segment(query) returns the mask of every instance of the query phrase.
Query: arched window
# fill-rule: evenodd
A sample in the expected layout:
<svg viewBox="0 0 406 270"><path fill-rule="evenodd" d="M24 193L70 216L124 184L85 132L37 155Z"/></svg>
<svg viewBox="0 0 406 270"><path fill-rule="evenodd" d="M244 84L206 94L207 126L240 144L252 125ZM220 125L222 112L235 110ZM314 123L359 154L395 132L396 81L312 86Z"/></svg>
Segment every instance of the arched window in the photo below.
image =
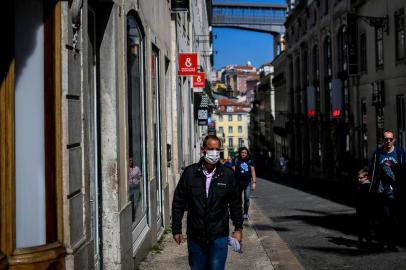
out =
<svg viewBox="0 0 406 270"><path fill-rule="evenodd" d="M129 13L127 17L127 85L128 89L127 93L128 111L128 174L128 196L132 206L132 220L134 224L138 224L146 215L147 205L146 192L145 155L146 157L145 140L145 106L144 83L144 47L143 36L141 31L135 14Z"/></svg>

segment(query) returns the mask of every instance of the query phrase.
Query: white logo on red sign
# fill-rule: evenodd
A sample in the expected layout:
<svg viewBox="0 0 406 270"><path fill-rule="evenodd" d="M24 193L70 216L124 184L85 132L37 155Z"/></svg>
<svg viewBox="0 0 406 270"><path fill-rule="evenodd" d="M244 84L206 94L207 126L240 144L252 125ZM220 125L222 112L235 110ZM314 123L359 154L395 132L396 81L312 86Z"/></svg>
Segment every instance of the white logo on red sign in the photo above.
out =
<svg viewBox="0 0 406 270"><path fill-rule="evenodd" d="M179 56L179 75L182 76L191 76L196 75L197 71L198 62L197 53L180 53Z"/></svg>
<svg viewBox="0 0 406 270"><path fill-rule="evenodd" d="M203 72L199 73L197 73L197 74L193 76L192 85L193 88L205 88L205 73Z"/></svg>

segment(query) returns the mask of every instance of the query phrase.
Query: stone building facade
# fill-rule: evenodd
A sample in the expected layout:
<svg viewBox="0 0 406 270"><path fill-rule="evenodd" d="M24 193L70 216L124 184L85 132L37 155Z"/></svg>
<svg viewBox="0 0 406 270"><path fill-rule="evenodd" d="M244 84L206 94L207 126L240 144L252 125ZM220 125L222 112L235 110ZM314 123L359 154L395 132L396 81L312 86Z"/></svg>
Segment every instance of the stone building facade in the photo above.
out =
<svg viewBox="0 0 406 270"><path fill-rule="evenodd" d="M254 93L254 100L252 103L250 133L250 138L252 153L256 163L256 167L264 169L269 167L272 163L272 159L274 158L274 134L273 125L275 117L275 90L272 82L274 75L273 68L268 65L269 69L266 71L260 72L260 78Z"/></svg>
<svg viewBox="0 0 406 270"><path fill-rule="evenodd" d="M286 63L286 51L281 51L281 53L276 56L272 62L272 64L274 67L274 75L272 80L272 84L274 88L275 94L275 118L273 123L274 147L274 162L275 167L280 169L279 165L278 160L281 156L286 156L290 153L289 134L289 96L286 90L286 78L287 74Z"/></svg>
<svg viewBox="0 0 406 270"><path fill-rule="evenodd" d="M249 142L249 137L250 115L249 113L251 108L249 104L244 102L238 102L238 99L222 97L215 100L216 108L213 117L216 127L216 134L221 139L222 143L221 154L220 152L221 158L225 159L230 156L234 158L238 153L238 149L243 146L250 147Z"/></svg>
<svg viewBox="0 0 406 270"><path fill-rule="evenodd" d="M199 154L196 145L196 121L193 117L193 95L189 78L177 77L178 52L195 50L194 35L201 32L209 34L210 1L199 1L199 5L190 1L182 1L187 4L186 11L176 13L170 8L173 1L165 0L81 0L63 1L19 0L6 3L0 11L2 24L7 37L0 50L0 242L0 269L134 269L163 233L170 220L170 203L172 194L182 167L191 163ZM200 25L195 25L193 16L200 16ZM203 67L210 71L210 61ZM182 149L182 145L190 145L190 149Z"/></svg>
<svg viewBox="0 0 406 270"><path fill-rule="evenodd" d="M297 172L313 175L328 175L334 178L350 178L357 166L365 165L377 146L382 143L381 133L386 129L394 130L398 144L405 147L404 130L404 103L406 68L404 59L405 39L404 1L367 0L363 1L349 0L292 1L288 1L289 13L286 24L286 90L289 95L289 133L290 163Z"/></svg>

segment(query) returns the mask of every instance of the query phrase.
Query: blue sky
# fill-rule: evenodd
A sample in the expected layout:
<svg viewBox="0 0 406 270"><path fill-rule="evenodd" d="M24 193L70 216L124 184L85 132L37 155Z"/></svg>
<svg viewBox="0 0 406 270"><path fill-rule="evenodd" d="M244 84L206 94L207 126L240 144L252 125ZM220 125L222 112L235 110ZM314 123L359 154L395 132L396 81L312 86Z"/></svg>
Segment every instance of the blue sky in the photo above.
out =
<svg viewBox="0 0 406 270"><path fill-rule="evenodd" d="M213 28L213 33L217 35L217 39L213 41L214 50L218 52L214 57L214 67L217 69L230 64L234 64L243 65L250 61L252 65L258 67L263 64L272 60L273 58L273 39L271 34L262 33L251 31L242 30L227 28ZM238 0L237 2L273 3L286 3L286 0ZM225 1L213 0L213 2L223 2Z"/></svg>

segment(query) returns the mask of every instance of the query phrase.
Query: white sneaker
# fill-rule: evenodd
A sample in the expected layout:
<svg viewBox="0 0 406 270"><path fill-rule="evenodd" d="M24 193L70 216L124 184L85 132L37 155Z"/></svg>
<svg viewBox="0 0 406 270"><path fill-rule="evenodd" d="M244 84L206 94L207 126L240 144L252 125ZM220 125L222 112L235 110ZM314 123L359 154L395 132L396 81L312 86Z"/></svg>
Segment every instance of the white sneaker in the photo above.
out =
<svg viewBox="0 0 406 270"><path fill-rule="evenodd" d="M244 214L243 217L244 219L248 219L248 214Z"/></svg>

